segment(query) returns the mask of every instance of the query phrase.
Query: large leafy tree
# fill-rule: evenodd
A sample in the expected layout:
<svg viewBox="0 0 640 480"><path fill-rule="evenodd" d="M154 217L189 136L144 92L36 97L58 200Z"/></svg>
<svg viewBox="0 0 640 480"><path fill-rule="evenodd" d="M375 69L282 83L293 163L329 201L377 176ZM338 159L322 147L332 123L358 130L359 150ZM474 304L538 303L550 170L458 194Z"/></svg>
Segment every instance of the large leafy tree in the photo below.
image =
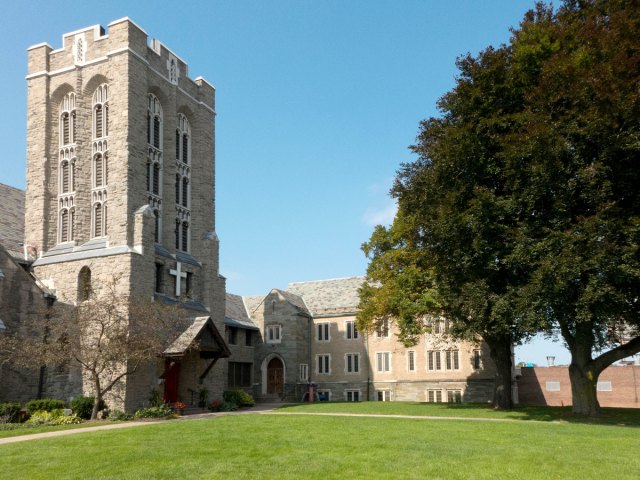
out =
<svg viewBox="0 0 640 480"><path fill-rule="evenodd" d="M640 8L637 2L618 0L567 1L547 22L531 17L513 37L514 55L524 63L546 45L551 53L538 70L536 84L526 96L527 108L521 120L522 130L511 154L522 163L512 176L513 186L518 192L520 207L526 214L519 230L525 240L521 249L529 262L530 279L522 291L523 313L543 319L561 334L571 353L570 374L574 414L593 415L599 412L596 390L598 375L611 363L640 351L640 260L638 247L640 239L639 195L640 125Z"/></svg>

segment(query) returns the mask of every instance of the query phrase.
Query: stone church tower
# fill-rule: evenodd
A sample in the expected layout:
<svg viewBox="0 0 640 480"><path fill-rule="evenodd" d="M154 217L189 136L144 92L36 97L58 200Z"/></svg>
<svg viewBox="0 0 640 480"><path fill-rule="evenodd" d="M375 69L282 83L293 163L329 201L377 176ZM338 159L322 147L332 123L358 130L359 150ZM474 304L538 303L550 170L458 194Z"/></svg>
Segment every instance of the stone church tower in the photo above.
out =
<svg viewBox="0 0 640 480"><path fill-rule="evenodd" d="M225 280L218 273L218 241L215 231L214 187L215 183L214 152L215 88L201 77L190 79L187 63L155 39L149 43L145 32L127 18L110 23L107 32L99 25L63 35L62 48L54 49L45 43L31 47L28 52L28 109L25 244L37 258L33 265L34 274L65 303L79 302L85 284L98 285L120 275L122 292L169 303L180 302L194 323L182 340L184 346L165 351L165 359L127 378L121 392L122 407L131 410L145 403L152 388L164 389L165 400L190 402L189 393L205 387L217 397L225 383L224 361L212 368L216 360L229 354L219 333L224 327ZM190 341L197 339L210 346L207 355L186 352ZM65 399L76 394L72 380L64 386Z"/></svg>

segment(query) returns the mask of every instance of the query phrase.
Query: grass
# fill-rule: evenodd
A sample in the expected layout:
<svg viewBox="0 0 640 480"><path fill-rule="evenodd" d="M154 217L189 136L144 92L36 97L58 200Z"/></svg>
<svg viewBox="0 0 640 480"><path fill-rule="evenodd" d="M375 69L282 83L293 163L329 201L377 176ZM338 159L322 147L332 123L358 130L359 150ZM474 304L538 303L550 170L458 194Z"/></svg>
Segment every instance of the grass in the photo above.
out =
<svg viewBox="0 0 640 480"><path fill-rule="evenodd" d="M389 418L276 415L230 415L206 420L178 421L117 430L95 432L0 446L0 477L13 479L86 478L116 479L233 478L287 479L292 478L402 478L490 479L501 478L536 479L597 479L613 477L617 480L635 479L640 468L640 437L638 429L600 425L530 422L471 422L467 421ZM365 413L377 406L372 403L349 404L330 404L335 411L360 407L358 413ZM281 411L299 411L305 407L312 409L327 408L324 404L288 407ZM395 404L393 411L412 411L419 404Z"/></svg>
<svg viewBox="0 0 640 480"><path fill-rule="evenodd" d="M602 424L607 425L640 426L640 409L620 408L603 408L601 416L594 418L576 417L571 414L571 407L556 407L533 405L523 405L508 411L497 411L485 404L460 404L405 402L319 402L310 404L287 405L280 408L281 412L306 413L351 413L360 414L450 417L498 419L549 421L561 421L573 423Z"/></svg>
<svg viewBox="0 0 640 480"><path fill-rule="evenodd" d="M4 430L0 429L0 438L4 438L43 433L54 431L68 430L82 428L104 425L118 423L122 422L98 421L93 421L91 422L87 422L80 424L76 424L53 426L31 426L28 424L15 425L16 428L13 428L9 430Z"/></svg>

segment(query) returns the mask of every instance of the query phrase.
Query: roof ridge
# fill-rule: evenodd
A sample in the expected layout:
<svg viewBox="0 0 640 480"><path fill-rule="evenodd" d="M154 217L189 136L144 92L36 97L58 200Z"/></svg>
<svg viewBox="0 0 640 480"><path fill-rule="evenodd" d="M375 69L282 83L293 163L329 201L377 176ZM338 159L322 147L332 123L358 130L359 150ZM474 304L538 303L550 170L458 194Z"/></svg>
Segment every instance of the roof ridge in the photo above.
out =
<svg viewBox="0 0 640 480"><path fill-rule="evenodd" d="M333 281L343 280L358 279L364 279L367 277L363 275L356 275L354 276L347 277L343 277L328 279L314 280L298 282L290 282L287 286L296 285L314 283L328 282Z"/></svg>

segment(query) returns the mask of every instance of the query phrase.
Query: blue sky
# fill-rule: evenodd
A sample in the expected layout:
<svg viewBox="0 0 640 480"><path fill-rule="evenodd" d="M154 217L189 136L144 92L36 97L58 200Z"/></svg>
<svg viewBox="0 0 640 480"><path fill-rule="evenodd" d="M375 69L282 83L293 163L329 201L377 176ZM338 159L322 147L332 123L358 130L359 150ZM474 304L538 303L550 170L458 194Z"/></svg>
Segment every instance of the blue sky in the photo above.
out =
<svg viewBox="0 0 640 480"><path fill-rule="evenodd" d="M217 231L221 241L221 273L227 277L227 291L244 295L265 293L272 288L285 288L289 282L363 275L367 261L359 249L377 223L389 223L395 208L387 193L399 164L414 160L407 147L414 142L420 120L437 114L436 100L454 86L456 56L509 41L509 28L517 25L534 0L314 0L248 0L164 2L111 0L107 2L38 0L26 2L6 2L3 8L4 41L0 46L0 63L5 73L0 76L0 101L5 113L0 119L4 151L0 182L21 188L25 186L26 84L26 48L43 41L59 49L62 34L99 23L106 27L113 20L128 16L152 37L160 40L188 63L191 77L203 76L216 87ZM557 345L519 349L515 359L542 362L552 346L559 361L569 361Z"/></svg>

